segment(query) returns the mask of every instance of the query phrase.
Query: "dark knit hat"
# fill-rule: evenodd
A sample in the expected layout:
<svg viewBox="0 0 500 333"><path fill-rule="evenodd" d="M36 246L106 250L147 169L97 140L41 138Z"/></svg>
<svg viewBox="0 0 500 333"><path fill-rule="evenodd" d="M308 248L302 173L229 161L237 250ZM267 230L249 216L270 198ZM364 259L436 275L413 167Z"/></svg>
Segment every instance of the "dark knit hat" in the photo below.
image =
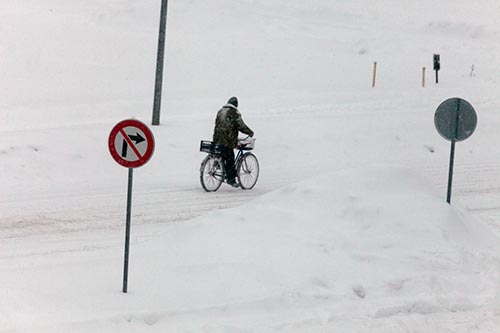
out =
<svg viewBox="0 0 500 333"><path fill-rule="evenodd" d="M232 97L228 100L227 104L230 104L237 108L238 106L238 101L237 97Z"/></svg>

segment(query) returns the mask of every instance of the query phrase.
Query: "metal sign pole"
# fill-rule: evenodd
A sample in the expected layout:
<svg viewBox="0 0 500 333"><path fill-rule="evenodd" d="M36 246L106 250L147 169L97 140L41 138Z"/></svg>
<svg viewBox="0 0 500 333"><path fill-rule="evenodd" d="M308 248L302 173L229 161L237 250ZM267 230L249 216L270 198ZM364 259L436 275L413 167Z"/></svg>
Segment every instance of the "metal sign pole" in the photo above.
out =
<svg viewBox="0 0 500 333"><path fill-rule="evenodd" d="M160 121L160 115L162 92L163 73L164 61L164 57L166 34L167 10L168 4L168 0L162 0L161 5L160 23L159 32L157 54L156 74L155 83L153 114L152 125L159 125Z"/></svg>
<svg viewBox="0 0 500 333"><path fill-rule="evenodd" d="M128 284L129 251L130 245L131 213L132 199L133 173L133 169L141 166L148 162L153 154L154 150L154 138L153 134L146 124L134 119L128 119L120 122L113 127L108 138L108 147L112 157L121 166L128 168L128 181L125 242L123 277L123 292L127 294Z"/></svg>
<svg viewBox="0 0 500 333"><path fill-rule="evenodd" d="M133 173L133 168L128 168L128 181L127 202L126 225L125 247L124 260L123 283L123 292L127 294L128 282L128 277L129 255L130 236L131 220L131 213L132 195Z"/></svg>
<svg viewBox="0 0 500 333"><path fill-rule="evenodd" d="M453 168L454 164L455 146L455 140L452 140L451 143L450 159L449 168L448 188L447 193L447 203L451 204L451 194L452 188Z"/></svg>

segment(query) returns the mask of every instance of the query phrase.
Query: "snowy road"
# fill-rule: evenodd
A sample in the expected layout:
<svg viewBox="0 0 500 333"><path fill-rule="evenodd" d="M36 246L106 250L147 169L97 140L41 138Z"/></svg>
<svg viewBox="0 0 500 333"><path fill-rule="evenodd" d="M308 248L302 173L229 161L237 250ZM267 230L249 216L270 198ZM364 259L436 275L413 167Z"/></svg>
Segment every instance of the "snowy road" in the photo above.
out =
<svg viewBox="0 0 500 333"><path fill-rule="evenodd" d="M197 152L198 140L210 136L211 119L207 116L197 120L195 116L174 117L170 124L154 128L157 138L157 149L150 166L138 169L135 174L132 212L134 226L185 221L213 210L239 206L263 194L325 172L374 164L400 165L413 168L427 178L431 184L441 191L445 201L448 172L449 144L438 135L432 124L433 104L411 109L410 104L401 106L407 110L403 111L390 100L370 102L368 94L367 102L289 108L258 109L245 115L256 130L258 139L255 153L259 158L262 170L257 186L249 192L223 186L217 193L205 193L199 185L198 168L204 154ZM9 140L20 142L14 150L21 151L24 147L37 146L39 151L25 149L20 156L28 154L51 158L50 154L58 150L64 151L57 157L60 164L54 163L51 170L44 170L52 182L44 183L42 177L35 189L30 189L28 180L19 180L18 185L9 189L10 195L0 197L0 237L4 239L47 234L95 230L115 230L123 228L126 199L126 171L115 165L102 142L96 150L76 140L64 140L69 128L52 129L35 143L24 140L25 132L8 132ZM495 222L500 215L500 185L500 163L496 161L494 149L479 145L480 136L488 136L496 121L495 118L483 120L479 112L480 129L467 141L457 144L452 201L464 207L478 217L486 220L500 232L500 226ZM110 125L89 125L79 129L81 138L91 136L104 142ZM104 160L103 169L109 174L85 172L95 158ZM75 177L57 177L64 173L63 169L76 169ZM357 124L372 124L371 131L358 131ZM155 175L166 167L168 178L159 179ZM61 138L62 144L52 148L51 143L54 138ZM75 183L69 192L64 182ZM75 158L73 149L77 145L80 155ZM386 104L391 106L392 111L386 109ZM72 163L63 162L67 157ZM170 143L176 138L179 143ZM181 153L191 150L189 154Z"/></svg>

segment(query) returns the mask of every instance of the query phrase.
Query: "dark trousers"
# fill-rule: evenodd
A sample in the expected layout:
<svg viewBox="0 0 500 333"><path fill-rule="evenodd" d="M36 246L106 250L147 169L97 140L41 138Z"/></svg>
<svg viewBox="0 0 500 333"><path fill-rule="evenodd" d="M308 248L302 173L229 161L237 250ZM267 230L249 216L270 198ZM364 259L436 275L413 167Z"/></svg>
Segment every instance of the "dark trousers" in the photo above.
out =
<svg viewBox="0 0 500 333"><path fill-rule="evenodd" d="M224 145L224 149L222 151L222 157L224 162L224 166L227 178L229 181L234 180L236 176L236 172L234 166L234 162L235 157L234 154L234 150L225 146Z"/></svg>

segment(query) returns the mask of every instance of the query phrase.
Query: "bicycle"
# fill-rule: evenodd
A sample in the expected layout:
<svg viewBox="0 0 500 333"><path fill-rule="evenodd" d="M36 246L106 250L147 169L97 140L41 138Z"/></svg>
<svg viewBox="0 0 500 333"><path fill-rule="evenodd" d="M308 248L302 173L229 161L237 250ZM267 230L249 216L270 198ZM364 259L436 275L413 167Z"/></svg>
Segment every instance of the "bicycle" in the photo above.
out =
<svg viewBox="0 0 500 333"><path fill-rule="evenodd" d="M200 181L204 190L208 192L214 192L218 190L223 182L227 182L226 174L222 157L223 146L209 141L202 140L200 144L200 152L208 153L208 156L201 162L200 171ZM238 140L237 148L238 152L236 156L234 165L239 185L241 189L248 190L252 189L255 185L258 179L259 173L259 164L256 156L249 151L254 150L255 142L255 138L246 137Z"/></svg>

